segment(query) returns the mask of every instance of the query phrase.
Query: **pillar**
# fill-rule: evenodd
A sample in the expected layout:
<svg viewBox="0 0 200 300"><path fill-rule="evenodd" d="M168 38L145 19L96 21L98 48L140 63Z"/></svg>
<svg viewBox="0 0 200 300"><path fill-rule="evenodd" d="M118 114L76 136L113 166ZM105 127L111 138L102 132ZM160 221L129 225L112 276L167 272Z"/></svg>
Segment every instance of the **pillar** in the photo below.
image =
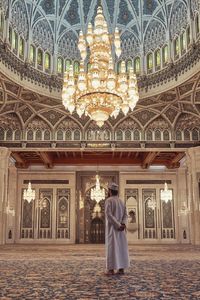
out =
<svg viewBox="0 0 200 300"><path fill-rule="evenodd" d="M187 157L188 179L188 185L189 197L190 219L191 239L191 243L195 245L200 245L200 196L199 192L200 172L200 147L194 147L196 148L191 148L187 150L186 155L187 153Z"/></svg>
<svg viewBox="0 0 200 300"><path fill-rule="evenodd" d="M8 191L8 173L9 159L10 153L9 149L2 147L0 147L0 245L5 244L6 238L6 224L7 216L6 212Z"/></svg>

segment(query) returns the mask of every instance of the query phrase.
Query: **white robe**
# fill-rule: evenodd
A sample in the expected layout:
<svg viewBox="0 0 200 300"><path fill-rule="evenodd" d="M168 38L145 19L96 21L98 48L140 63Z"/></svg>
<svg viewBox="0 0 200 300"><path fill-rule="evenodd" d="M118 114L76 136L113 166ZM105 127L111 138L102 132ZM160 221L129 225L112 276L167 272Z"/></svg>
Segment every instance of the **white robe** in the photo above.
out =
<svg viewBox="0 0 200 300"><path fill-rule="evenodd" d="M117 270L123 268L128 268L130 264L129 261L128 246L127 242L126 231L120 231L118 230L122 222L126 224L127 218L127 214L125 205L121 199L117 196L113 196L106 199L105 204L105 208L106 226L105 233L106 255L106 267L108 270L115 269Z"/></svg>

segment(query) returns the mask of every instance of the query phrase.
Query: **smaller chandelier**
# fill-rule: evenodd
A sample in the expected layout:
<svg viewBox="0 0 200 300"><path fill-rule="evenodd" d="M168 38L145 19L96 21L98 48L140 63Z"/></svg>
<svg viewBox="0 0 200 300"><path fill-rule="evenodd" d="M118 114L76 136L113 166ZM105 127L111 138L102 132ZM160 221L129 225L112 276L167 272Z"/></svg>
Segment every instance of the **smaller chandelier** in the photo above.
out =
<svg viewBox="0 0 200 300"><path fill-rule="evenodd" d="M172 201L172 190L170 190L169 191L168 186L166 181L164 185L164 190L161 190L161 200L167 203L168 201Z"/></svg>
<svg viewBox="0 0 200 300"><path fill-rule="evenodd" d="M98 203L102 200L106 199L105 198L105 189L100 187L99 175L97 173L96 178L96 182L95 187L91 189L91 191L90 195L91 199L96 201Z"/></svg>
<svg viewBox="0 0 200 300"><path fill-rule="evenodd" d="M24 190L23 195L23 199L28 201L29 204L32 200L35 200L35 190L33 190L31 186L31 182L28 183L28 188Z"/></svg>
<svg viewBox="0 0 200 300"><path fill-rule="evenodd" d="M128 72L124 60L121 64L121 69L117 73L113 60L112 55L119 57L121 54L121 48L120 37L118 28L116 28L114 34L110 35L107 24L103 15L102 7L100 6L97 10L97 15L94 22L94 28L90 22L85 36L81 30L79 36L78 46L81 56L80 69L79 74L75 73L72 66L65 73L62 94L62 102L66 109L72 114L75 109L80 118L84 114L89 116L93 120L94 120L100 128L110 116L117 117L121 110L126 116L129 111L134 109L139 98L136 76L132 66Z"/></svg>
<svg viewBox="0 0 200 300"><path fill-rule="evenodd" d="M156 206L156 200L154 195L153 193L148 201L148 207L153 210L155 210Z"/></svg>

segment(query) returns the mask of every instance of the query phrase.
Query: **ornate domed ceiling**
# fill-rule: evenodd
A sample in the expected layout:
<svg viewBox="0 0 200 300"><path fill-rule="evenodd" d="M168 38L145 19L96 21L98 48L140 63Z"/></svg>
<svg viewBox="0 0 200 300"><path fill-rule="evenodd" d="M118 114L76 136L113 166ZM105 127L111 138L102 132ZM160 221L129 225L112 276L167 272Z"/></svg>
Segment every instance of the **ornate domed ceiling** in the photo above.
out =
<svg viewBox="0 0 200 300"><path fill-rule="evenodd" d="M121 34L122 46L123 50L122 57L130 57L145 54L157 48L161 47L171 39L180 34L187 26L190 22L191 15L199 10L199 1L195 0L191 1L187 0L169 0L165 1L161 0L107 0L103 0L102 3L104 14L108 24L110 33L114 31L115 27L119 27ZM25 39L29 39L36 45L41 47L44 51L48 50L52 54L56 53L65 57L74 59L79 57L77 46L78 33L81 28L83 32L86 32L88 23L93 22L99 1L95 0L35 0L14 0L9 10L12 25ZM3 0L3 4L4 10L6 10L8 1Z"/></svg>
<svg viewBox="0 0 200 300"><path fill-rule="evenodd" d="M100 131L87 117L80 119L77 114L70 115L63 107L60 100L62 84L62 74L58 74L58 58L62 57L64 64L69 58L73 63L80 59L80 54L77 48L77 42L80 29L86 32L88 23L93 22L99 1L95 0L56 0L17 0L13 1L1 0L4 26L0 33L0 68L2 65L2 74L0 74L0 146L4 145L10 147L41 147L62 148L66 147L83 148L87 147L128 148L180 148L189 147L199 144L200 136L200 76L199 71L200 49L200 42L199 17L200 5L198 0L102 0L103 11L111 34L119 26L123 50L120 59L132 60L133 64L136 57L141 57L141 69L138 77L140 92L144 93L133 112L129 112L127 117L121 116L115 120L111 118ZM51 57L51 68L45 73L45 68L39 68L37 59L38 49L42 50L44 55L48 52ZM19 49L9 40L9 32L13 33L18 35L18 40L23 37L25 49L22 56ZM29 63L30 45L35 46L36 54L35 65ZM147 64L149 51L152 55L153 65L152 72L148 72ZM165 46L168 46L168 57L166 64L162 62ZM160 52L161 66L156 65L157 48ZM147 93L149 89L157 88L160 92L152 94ZM188 77L188 70L192 71ZM170 87L163 87L169 83ZM54 96L55 89L58 96ZM43 93L45 87L47 92Z"/></svg>

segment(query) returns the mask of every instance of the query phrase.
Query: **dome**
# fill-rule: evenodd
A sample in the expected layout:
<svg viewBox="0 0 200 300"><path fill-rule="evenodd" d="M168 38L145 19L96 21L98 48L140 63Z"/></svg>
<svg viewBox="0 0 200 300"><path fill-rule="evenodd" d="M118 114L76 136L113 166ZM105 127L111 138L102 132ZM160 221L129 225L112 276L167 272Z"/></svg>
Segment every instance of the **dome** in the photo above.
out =
<svg viewBox="0 0 200 300"><path fill-rule="evenodd" d="M127 67L133 65L138 76L146 75L158 72L167 67L169 63L179 60L190 48L191 43L198 38L199 30L199 0L190 1L172 0L165 1L151 0L144 1L142 0L128 0L114 1L108 0L102 2L103 13L107 21L109 32L112 34L117 26L119 28L121 39L122 53L120 57L115 59L116 67L120 68L120 64L122 60L126 61ZM9 35L8 39L12 49L19 58L28 62L35 68L46 73L55 74L62 76L64 70L68 68L70 64L74 64L74 68L79 68L78 64L80 59L80 55L77 44L80 29L85 33L89 22L93 23L99 1L95 0L73 0L68 1L60 0L42 0L38 1L24 0L12 1L11 7L8 8L8 1L3 0L2 3L2 11L1 20L6 22L6 17L9 16Z"/></svg>

